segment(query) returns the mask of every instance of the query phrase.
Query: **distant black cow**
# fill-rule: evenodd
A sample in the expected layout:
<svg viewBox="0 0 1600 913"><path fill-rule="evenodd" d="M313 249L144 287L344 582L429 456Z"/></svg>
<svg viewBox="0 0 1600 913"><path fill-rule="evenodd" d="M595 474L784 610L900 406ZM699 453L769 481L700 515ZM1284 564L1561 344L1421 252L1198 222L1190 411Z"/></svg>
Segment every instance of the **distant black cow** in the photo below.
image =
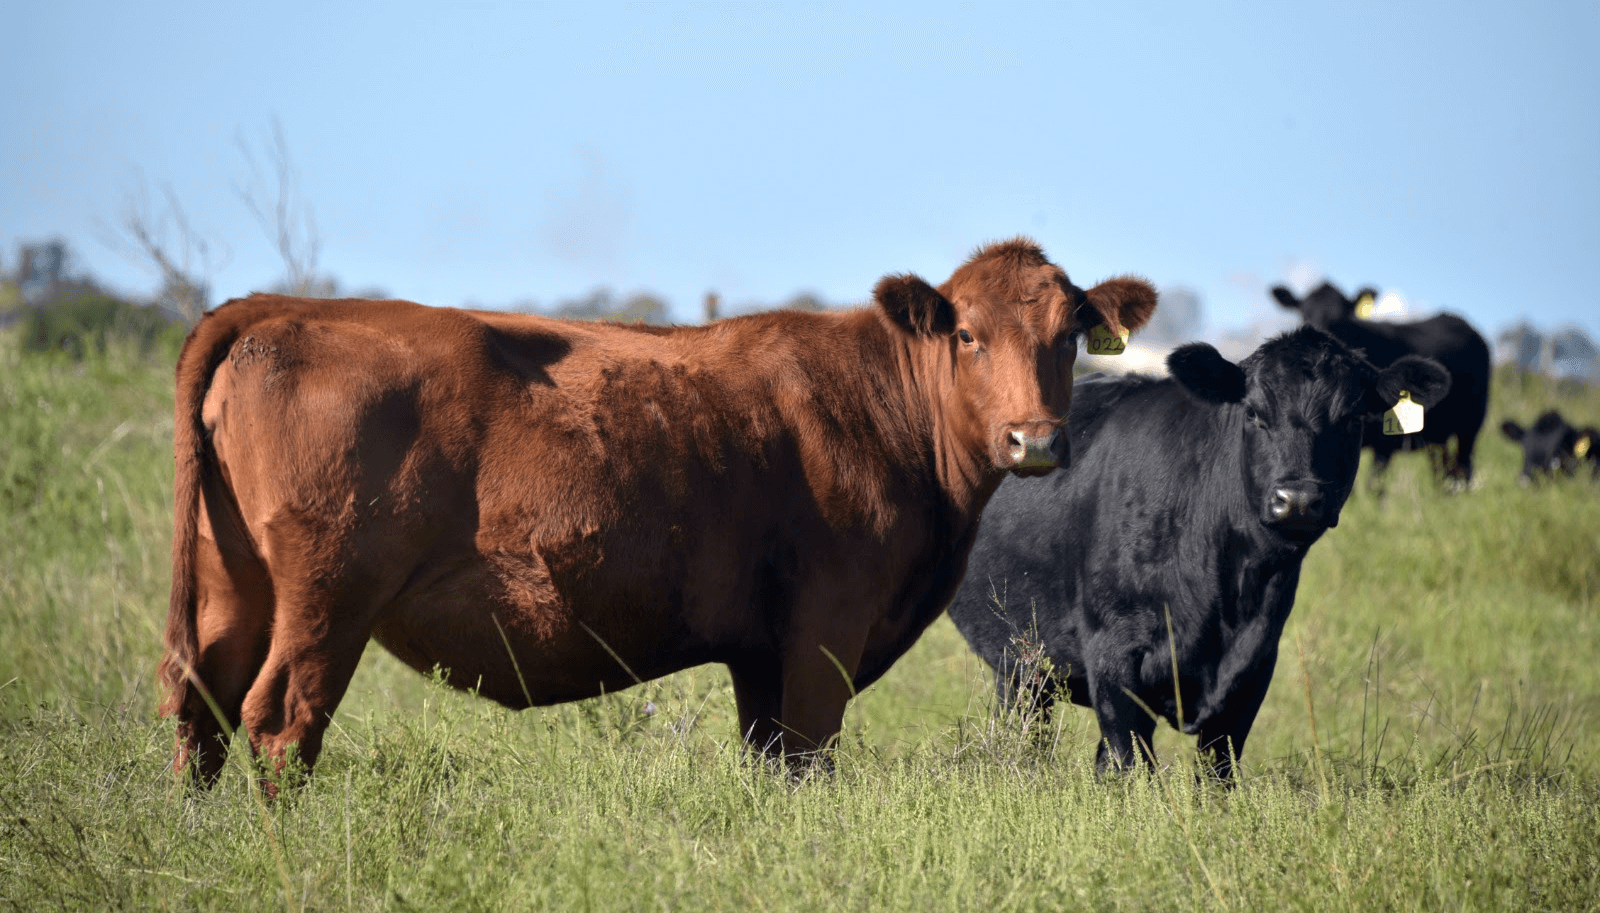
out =
<svg viewBox="0 0 1600 913"><path fill-rule="evenodd" d="M1571 474L1587 463L1592 477L1600 477L1600 430L1593 427L1581 429L1573 427L1555 410L1548 410L1539 416L1531 428L1525 429L1515 421L1507 420L1500 427L1507 438L1520 444L1525 458L1519 480L1527 484L1549 474Z"/></svg>
<svg viewBox="0 0 1600 913"><path fill-rule="evenodd" d="M1331 333L1381 367L1390 365L1403 355L1414 354L1435 359L1449 371L1452 379L1448 396L1429 412L1425 429L1418 434L1385 436L1377 419L1368 423L1363 445L1374 450L1374 478L1383 472L1394 452L1403 449L1429 449L1436 473L1456 486L1464 486L1472 480L1474 444L1486 417L1491 366L1489 347L1482 336L1465 319L1445 313L1420 322L1398 323L1359 319L1357 302L1367 296L1376 297L1376 291L1365 287L1354 302L1333 285L1324 283L1301 300L1282 286L1272 288L1273 295L1284 307L1297 310L1305 323ZM1453 454L1447 444L1452 436L1457 440Z"/></svg>
<svg viewBox="0 0 1600 913"><path fill-rule="evenodd" d="M1133 765L1136 745L1148 753L1157 715L1197 739L1220 779L1232 777L1229 747L1239 756L1272 676L1280 633L1290 612L1306 550L1337 520L1357 474L1363 421L1388 409L1405 389L1426 408L1448 392L1449 376L1435 361L1408 355L1382 370L1328 334L1303 326L1267 342L1236 366L1206 344L1182 345L1167 359L1172 378L1128 377L1079 381L1068 417L1072 469L1041 480L1006 480L989 503L950 615L976 652L997 670L997 690L1003 703L1019 698L1018 644L1042 644L1052 675L1037 692L1045 708L1060 685L1073 703L1095 708L1103 738L1096 758L1101 771Z"/></svg>

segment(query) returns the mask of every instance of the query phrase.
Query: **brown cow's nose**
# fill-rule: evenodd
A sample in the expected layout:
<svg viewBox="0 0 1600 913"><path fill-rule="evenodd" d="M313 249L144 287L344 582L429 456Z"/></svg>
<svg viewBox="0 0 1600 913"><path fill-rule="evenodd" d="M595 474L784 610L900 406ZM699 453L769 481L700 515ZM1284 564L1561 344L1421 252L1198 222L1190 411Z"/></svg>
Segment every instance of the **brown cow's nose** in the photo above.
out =
<svg viewBox="0 0 1600 913"><path fill-rule="evenodd" d="M1066 435L1057 424L1049 422L1034 422L1011 428L1007 437L1013 470L1050 470L1066 464L1069 456Z"/></svg>

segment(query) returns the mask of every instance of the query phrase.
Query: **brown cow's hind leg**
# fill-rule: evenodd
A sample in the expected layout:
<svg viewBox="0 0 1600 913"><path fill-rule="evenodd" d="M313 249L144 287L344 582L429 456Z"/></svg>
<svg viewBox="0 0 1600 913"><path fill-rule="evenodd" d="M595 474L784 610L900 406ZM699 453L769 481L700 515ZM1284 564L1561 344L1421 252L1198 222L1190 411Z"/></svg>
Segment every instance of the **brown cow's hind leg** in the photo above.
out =
<svg viewBox="0 0 1600 913"><path fill-rule="evenodd" d="M198 656L183 704L178 708L178 730L174 769L180 773L189 769L197 786L208 788L215 784L225 764L233 731L239 726L243 701L261 666L267 650L271 620L271 590L265 572L254 558L238 553L222 554L214 544L202 539L196 555L199 588L196 618Z"/></svg>
<svg viewBox="0 0 1600 913"><path fill-rule="evenodd" d="M324 733L356 670L370 633L365 606L351 605L308 588L299 594L280 594L270 650L260 673L244 699L242 719L256 755L269 766L268 775L282 775L291 755L309 774L320 752ZM263 784L269 795L276 794L276 784L270 781Z"/></svg>

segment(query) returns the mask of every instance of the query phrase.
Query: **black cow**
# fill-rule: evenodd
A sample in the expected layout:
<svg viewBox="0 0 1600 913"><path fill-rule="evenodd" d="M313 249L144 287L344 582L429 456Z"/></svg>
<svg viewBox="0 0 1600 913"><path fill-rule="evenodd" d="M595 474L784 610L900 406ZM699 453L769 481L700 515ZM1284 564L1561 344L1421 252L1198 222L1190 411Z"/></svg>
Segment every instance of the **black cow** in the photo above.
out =
<svg viewBox="0 0 1600 913"><path fill-rule="evenodd" d="M1589 464L1593 477L1600 477L1600 429L1589 427L1582 429L1573 427L1555 410L1547 410L1538 417L1531 428L1525 429L1515 421L1507 420L1500 425L1503 435L1522 446L1524 461L1519 480L1525 484L1538 480L1547 474L1572 474L1583 464Z"/></svg>
<svg viewBox="0 0 1600 913"><path fill-rule="evenodd" d="M1354 302L1333 285L1324 283L1301 300L1280 285L1271 291L1282 306L1298 311L1305 323L1331 333L1381 367L1388 366L1404 355L1413 354L1435 359L1451 373L1450 393L1429 414L1424 430L1416 434L1385 436L1377 419L1368 423L1363 445L1374 451L1374 482L1384 470L1395 451L1428 448L1436 474L1460 488L1471 482L1473 449L1487 412L1491 364L1489 347L1482 336L1463 318L1445 313L1420 322L1392 323L1358 318L1358 300L1376 298L1376 290L1363 288ZM1453 454L1447 444L1452 436L1457 440Z"/></svg>
<svg viewBox="0 0 1600 913"><path fill-rule="evenodd" d="M1236 366L1201 342L1178 347L1167 359L1172 378L1132 376L1079 381L1075 388L1068 421L1072 468L1037 481L1005 481L986 509L962 586L948 612L969 643L997 672L997 691L1004 704L1023 696L1018 644L1041 645L1050 671L1034 697L1046 710L1060 685L1073 703L1095 708L1102 738L1096 759L1101 770L1132 766L1137 745L1147 754L1157 715L1197 739L1218 777L1227 781L1244 744L1272 676L1280 633L1288 617L1306 550L1338 519L1358 470L1363 421L1388 409L1404 389L1425 408L1439 402L1449 389L1449 374L1434 361L1410 355L1381 370L1330 335L1303 326L1267 342Z"/></svg>

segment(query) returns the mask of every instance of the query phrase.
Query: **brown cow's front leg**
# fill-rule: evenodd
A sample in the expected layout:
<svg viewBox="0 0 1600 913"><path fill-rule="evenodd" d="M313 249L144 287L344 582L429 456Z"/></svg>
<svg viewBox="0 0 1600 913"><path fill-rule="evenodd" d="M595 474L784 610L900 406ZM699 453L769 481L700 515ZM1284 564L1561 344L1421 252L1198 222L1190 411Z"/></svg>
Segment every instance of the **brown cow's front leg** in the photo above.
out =
<svg viewBox="0 0 1600 913"><path fill-rule="evenodd" d="M778 722L782 706L782 679L780 663L776 654L760 654L728 663L739 713L740 730L746 747L770 759L781 758L783 753L782 731Z"/></svg>
<svg viewBox="0 0 1600 913"><path fill-rule="evenodd" d="M829 632L825 635L797 631L788 644L782 668L782 708L780 720L783 752L792 769L804 768L826 759L826 753L834 747L848 702L855 694L853 682L865 641L865 632Z"/></svg>

